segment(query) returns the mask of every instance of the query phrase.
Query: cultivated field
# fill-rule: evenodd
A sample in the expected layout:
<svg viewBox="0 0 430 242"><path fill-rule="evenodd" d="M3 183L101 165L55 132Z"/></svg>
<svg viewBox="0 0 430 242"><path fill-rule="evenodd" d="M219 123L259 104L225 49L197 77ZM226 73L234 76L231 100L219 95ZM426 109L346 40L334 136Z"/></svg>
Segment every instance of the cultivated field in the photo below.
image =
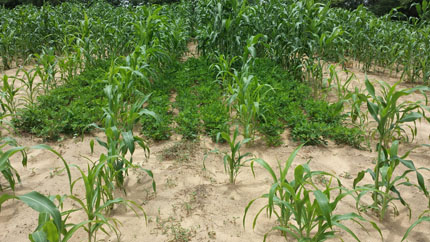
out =
<svg viewBox="0 0 430 242"><path fill-rule="evenodd" d="M0 169L0 225L0 241L261 241L403 241L430 241L430 136L428 97L430 71L425 50L430 43L428 22L424 18L392 22L392 16L376 17L363 8L352 11L337 9L311 1L271 1L267 4L230 0L201 0L160 6L117 7L101 2L88 7L81 4L66 3L58 6L0 8L2 68L1 103L2 117Z"/></svg>

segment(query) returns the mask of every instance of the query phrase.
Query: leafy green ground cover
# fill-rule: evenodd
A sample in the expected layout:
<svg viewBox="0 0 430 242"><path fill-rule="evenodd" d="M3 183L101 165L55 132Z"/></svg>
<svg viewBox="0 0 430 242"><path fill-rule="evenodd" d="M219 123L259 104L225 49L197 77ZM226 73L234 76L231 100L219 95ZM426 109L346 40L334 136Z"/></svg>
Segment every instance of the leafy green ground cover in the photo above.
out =
<svg viewBox="0 0 430 242"><path fill-rule="evenodd" d="M92 123L97 123L101 121L103 114L102 108L106 105L106 101L104 97L103 89L105 85L102 81L109 66L109 62L102 61L92 68L87 69L67 83L49 91L46 95L40 95L37 99L37 103L27 106L19 111L18 118L14 120L14 125L19 129L24 132L30 133L48 140L55 140L60 138L60 134L71 135L80 135L86 130L88 125Z"/></svg>
<svg viewBox="0 0 430 242"><path fill-rule="evenodd" d="M236 122L226 105L223 87L216 80L215 74L210 67L210 60L203 57L198 59L192 58L185 62L179 62L162 71L149 90L151 94L147 108L155 112L158 116L158 123L153 117L145 116L140 119L142 133L145 137L155 140L167 140L175 132L190 140L198 139L199 135L208 135L216 142L218 132L228 132ZM345 117L342 113L344 107L340 104L330 104L325 101L311 99L312 91L305 83L298 80L286 70L274 62L267 59L258 59L250 71L264 84L268 84L275 89L261 101L263 111L258 123L258 130L269 146L282 144L280 136L287 127L291 129L291 135L294 140L310 144L325 144L327 139L332 139L338 143L343 143L359 147L363 137L360 129L344 127ZM71 135L82 134L90 123L99 123L102 117L102 107L106 104L103 93L103 83L108 67L106 62L102 62L95 68L85 71L68 83L50 91L45 95L39 96L37 104L25 107L15 121L15 125L24 132L28 132L47 139L58 139L60 134ZM177 96L172 104L170 100L174 92ZM174 107L179 111L178 115L173 114ZM177 123L173 129L173 121Z"/></svg>
<svg viewBox="0 0 430 242"><path fill-rule="evenodd" d="M332 139L338 143L343 143L358 147L363 139L362 132L358 129L344 126L345 117L342 113L344 107L340 104L330 104L325 101L311 99L312 93L311 88L304 83L293 78L288 72L269 60L260 59L256 63L252 70L259 78L272 86L276 90L263 102L266 108L265 119L260 126L260 131L264 134L269 144L279 144L279 134L288 126L291 130L292 138L297 141L306 142L310 145L326 143L326 139Z"/></svg>

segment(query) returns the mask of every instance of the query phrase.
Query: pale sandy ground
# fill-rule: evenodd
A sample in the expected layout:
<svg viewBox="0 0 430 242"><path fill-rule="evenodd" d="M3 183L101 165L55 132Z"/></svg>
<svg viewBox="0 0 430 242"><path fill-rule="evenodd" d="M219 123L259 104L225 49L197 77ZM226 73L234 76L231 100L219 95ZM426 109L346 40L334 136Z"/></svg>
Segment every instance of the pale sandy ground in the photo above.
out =
<svg viewBox="0 0 430 242"><path fill-rule="evenodd" d="M263 204L263 200L251 208L244 228L242 222L245 208L249 201L269 191L271 179L268 173L261 167L256 167L256 177L254 178L249 167L243 167L235 185L228 184L228 178L224 171L222 156L214 154L205 155L215 148L227 151L227 145L216 145L206 137L202 137L198 142L179 147L176 159L164 159L162 153L170 147L182 143L179 136L175 135L169 141L150 144L151 154L150 159L145 159L143 150L136 151L134 160L144 167L153 171L157 185L157 194L152 192L150 180L142 171L131 171L127 183L127 196L122 196L135 201L143 206L148 217L148 224L142 216L138 217L130 210L120 207L114 209L113 216L122 222L120 241L262 241L264 234L277 223L274 218L269 219L263 213L253 231L252 227L252 218ZM302 148L292 167L310 161L311 169L331 172L339 176L345 186L351 189L353 180L348 175L355 177L359 171L372 167L376 154L329 142L328 146L310 146ZM23 169L16 156L12 161L13 166L19 171L23 183L17 186L16 194L23 194L34 190L46 194L68 194L68 182L65 172L57 172L63 167L60 160L48 151L30 150L28 166ZM27 241L28 236L37 226L37 213L19 201L9 201L2 208L0 215L0 241L5 242L12 241L16 242ZM394 217L391 213L382 223L378 222L384 236L384 241L400 241L405 231L425 208L428 203L424 196L412 188L402 188L401 191L406 200L410 202L413 213L412 220L408 219L406 210L399 204L400 216ZM69 164L75 164L85 168L87 164L87 157L95 161L104 149L96 144L95 153L91 155L89 141L95 137L103 138L103 133L95 133L82 139L68 139L50 145L62 154ZM283 135L284 144L275 148L266 147L260 140L255 145L244 149L265 160L275 168L277 161L283 162L299 144L292 142L287 130ZM418 147L410 156L417 166L430 167L430 147ZM412 232L407 241L426 242L430 241L430 223L423 223ZM359 226L346 222L362 241L382 241L377 232L366 225L369 235ZM417 144L429 143L430 125L423 122L418 125L418 136L414 143L406 146L411 147ZM34 137L14 135L20 144L28 146L41 143L40 139ZM340 202L337 212L342 213L353 212L355 204L350 199ZM87 241L86 234L82 230L77 232L71 241ZM270 233L267 241L286 241L278 232ZM371 80L383 79L393 83L396 79L381 75L368 75ZM357 76L356 85L363 85L364 73L352 68ZM70 217L72 222L85 220L83 214L77 212ZM98 239L102 241L116 241L115 236L106 236L100 232ZM353 241L352 237L343 232L339 232L345 241ZM78 187L74 193L82 198L83 194L82 187ZM427 185L430 185L430 172L424 173ZM370 213L363 215L367 218L376 221L376 217ZM73 179L78 178L77 170L72 167ZM69 209L75 205L69 201L66 205ZM421 97L413 95L412 99ZM368 176L365 181L371 182ZM5 182L1 176L0 181Z"/></svg>

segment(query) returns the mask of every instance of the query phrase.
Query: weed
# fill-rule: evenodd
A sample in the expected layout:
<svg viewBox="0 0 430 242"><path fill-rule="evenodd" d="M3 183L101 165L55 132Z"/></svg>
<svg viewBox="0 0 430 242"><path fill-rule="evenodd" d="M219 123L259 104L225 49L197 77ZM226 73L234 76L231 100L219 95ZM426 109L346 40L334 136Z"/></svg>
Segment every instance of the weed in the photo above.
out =
<svg viewBox="0 0 430 242"><path fill-rule="evenodd" d="M195 187L194 187L190 190L186 189L185 191L184 189L184 196L188 199L182 203L181 206L188 216L193 212L193 210L199 209L203 210L204 206L204 199L207 198L209 192L206 186L204 185L199 185Z"/></svg>
<svg viewBox="0 0 430 242"><path fill-rule="evenodd" d="M160 230L162 234L168 235L168 241L171 242L186 242L190 241L194 237L196 233L195 229L190 229L184 228L182 227L180 222L176 219L173 217L169 217L168 219L164 220L158 217L157 215L156 221L157 225L157 229L159 229Z"/></svg>
<svg viewBox="0 0 430 242"><path fill-rule="evenodd" d="M208 237L211 239L215 240L216 238L216 232L214 231L208 231Z"/></svg>
<svg viewBox="0 0 430 242"><path fill-rule="evenodd" d="M169 188L173 188L177 186L177 180L175 179L167 178L166 181L166 186Z"/></svg>
<svg viewBox="0 0 430 242"><path fill-rule="evenodd" d="M190 162L192 157L194 157L195 151L198 145L198 142L194 141L180 141L182 142L177 142L175 143L171 146L165 149L161 152L161 159L164 160L175 160L181 163L184 162Z"/></svg>

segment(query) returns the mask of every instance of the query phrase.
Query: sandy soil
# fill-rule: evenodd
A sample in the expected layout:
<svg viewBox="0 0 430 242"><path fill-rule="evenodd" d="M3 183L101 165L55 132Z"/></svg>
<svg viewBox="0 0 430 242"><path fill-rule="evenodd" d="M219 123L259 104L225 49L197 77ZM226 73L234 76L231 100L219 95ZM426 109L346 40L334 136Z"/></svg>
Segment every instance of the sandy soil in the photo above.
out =
<svg viewBox="0 0 430 242"><path fill-rule="evenodd" d="M157 185L157 193L152 192L150 179L142 171L132 171L127 179L127 196L118 192L121 196L135 201L143 206L147 215L147 224L143 216L138 217L129 209L122 207L116 207L112 215L122 223L120 241L262 241L264 234L277 223L274 218L270 219L263 214L260 218L255 229L252 229L252 219L263 203L263 199L251 208L244 228L242 222L245 208L249 201L267 192L271 184L271 177L262 167L256 167L256 177L253 176L249 167L243 167L235 185L228 184L228 178L224 171L222 156L208 152L216 148L222 151L227 151L227 146L214 144L208 137L201 137L199 141L192 143L184 142L175 134L169 141L150 144L151 154L150 158L146 159L142 150L136 151L134 159L144 167L153 171ZM328 146L310 146L302 148L292 167L309 161L312 169L328 171L338 175L346 187L352 187L353 178L360 171L372 167L376 154L371 152L329 142ZM16 194L22 194L35 190L45 194L68 194L68 181L61 162L56 156L47 151L30 149L28 166L23 168L16 156L11 162L22 177L22 184L17 186ZM28 241L28 236L37 226L37 213L18 201L9 201L2 208L0 215L0 241ZM405 231L425 208L428 201L414 188L402 188L401 192L412 208L412 220L408 219L407 210L399 205L400 215L395 217L391 214L382 222L378 222L386 241L400 241ZM89 143L95 137L103 138L103 133L95 133L82 139L69 139L50 145L62 154L69 164L85 167L88 161L86 157L95 161L104 149L96 144L95 152L91 155ZM244 149L265 160L275 168L277 161L284 162L289 155L298 145L290 139L287 130L283 135L284 144L275 148L266 147L262 141L257 140L255 145ZM430 147L419 147L413 151L410 157L418 167L430 167ZM379 234L366 224L369 234L357 225L346 222L362 241L381 241ZM430 224L423 223L410 234L408 241L430 242ZM411 144L405 145L409 148L418 144L429 143L430 125L424 122L418 124L418 138ZM14 136L20 144L28 146L41 143L40 139L29 136ZM347 199L340 204L337 213L354 212L354 203ZM357 69L350 68L357 75L353 85L364 85L364 74ZM370 80L383 79L393 84L397 79L382 75L368 75ZM267 241L286 241L278 232L270 233ZM82 230L76 233L72 241L86 241L86 234ZM115 236L105 236L101 232L97 238L101 241L116 241ZM71 216L71 222L81 221L85 219L82 213L76 213ZM353 241L352 237L344 232L339 232L345 241ZM83 189L81 185L75 189L75 194L82 197ZM367 218L375 221L379 220L372 214L362 214ZM77 170L72 168L73 179L78 178ZM430 172L425 174L427 184L430 185ZM69 201L65 207L70 208L77 206ZM414 94L411 99L421 98ZM1 176L0 182L5 182Z"/></svg>

